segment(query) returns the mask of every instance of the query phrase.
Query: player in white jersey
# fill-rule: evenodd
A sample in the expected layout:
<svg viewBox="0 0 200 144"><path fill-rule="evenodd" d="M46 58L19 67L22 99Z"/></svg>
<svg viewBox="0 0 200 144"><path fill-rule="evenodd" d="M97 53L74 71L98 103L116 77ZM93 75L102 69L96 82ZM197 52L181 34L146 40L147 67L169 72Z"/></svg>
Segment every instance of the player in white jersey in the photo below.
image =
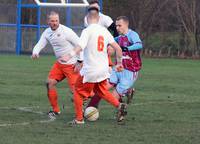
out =
<svg viewBox="0 0 200 144"><path fill-rule="evenodd" d="M119 36L118 35L118 34L115 23L114 22L111 17L101 13L101 11L100 13L99 11L98 20L97 24L98 24L108 29L111 34L115 37ZM98 12L99 10L100 12L100 8L98 0L93 0L89 2L88 13L85 17L84 20L84 25L86 28L89 24L88 23L88 19L89 13L93 8L97 8L98 10ZM110 69L110 71L112 71L113 61L112 63L111 55L113 52L113 51L112 47L108 47L108 58ZM95 95L88 104L87 107L92 106L98 102L95 101L98 101L100 99L96 93ZM110 87L112 87L109 84L107 85Z"/></svg>
<svg viewBox="0 0 200 144"><path fill-rule="evenodd" d="M115 23L114 22L111 17L100 12L99 12L98 22L97 23L102 26L108 29L114 37L118 36L118 34ZM89 6L88 10L93 7L95 7L100 11L100 8L98 0L93 0L89 2ZM84 19L84 25L86 28L89 24L88 23L88 14L87 14Z"/></svg>
<svg viewBox="0 0 200 144"><path fill-rule="evenodd" d="M80 75L77 80L75 86L74 98L75 114L76 112L75 119L70 124L84 124L83 115L83 110L82 112L83 104L83 100L88 98L93 90L96 93L102 98L117 108L118 108L118 122L121 122L126 114L125 109L126 109L126 105L122 103L112 95L109 91L107 87L107 78L109 78L109 71L107 50L107 46L110 45L115 49L117 57L117 63L116 68L120 71L124 70L123 69L121 58L122 56L122 51L118 44L116 43L114 39L110 33L106 28L102 26L97 24L98 20L98 9L94 9L89 12L88 20L90 25L85 29L83 31L81 35L78 47L76 47L74 53L67 54L63 57L60 57L61 61L67 61L82 50L83 50L83 66L80 72Z"/></svg>
<svg viewBox="0 0 200 144"><path fill-rule="evenodd" d="M59 14L55 12L52 11L48 17L48 22L49 28L48 28L43 32L39 41L38 42L35 46L32 53L32 58L35 59L39 58L39 54L42 49L46 46L48 42L52 45L57 60L54 64L49 73L47 81L47 86L48 98L51 105L54 111L50 111L48 114L50 118L55 118L56 115L60 114L60 109L58 103L58 98L56 88L56 84L66 78L72 92L74 91L74 85L78 75L78 73L74 71L74 68L77 61L77 57L75 56L71 57L69 61L65 62L59 61L59 57L63 56L64 54L73 52L74 47L78 45L79 38L72 29L69 28L59 23Z"/></svg>
<svg viewBox="0 0 200 144"><path fill-rule="evenodd" d="M98 21L97 23L102 26L108 29L114 37L118 36L118 34L115 23L113 21L110 16L105 15L100 12L99 12ZM89 11L92 10L90 9L94 7L98 9L98 11L100 11L100 8L98 0L93 0L89 2L88 13L85 17L84 20L84 26L87 27L88 27L89 23L88 25L88 19ZM109 66L112 66L113 65L110 54L114 52L113 51L110 47L110 49L108 49L108 53L109 57L108 56ZM80 62L78 66L77 64L77 70L81 70L80 69L82 65L81 66L81 61L78 62Z"/></svg>

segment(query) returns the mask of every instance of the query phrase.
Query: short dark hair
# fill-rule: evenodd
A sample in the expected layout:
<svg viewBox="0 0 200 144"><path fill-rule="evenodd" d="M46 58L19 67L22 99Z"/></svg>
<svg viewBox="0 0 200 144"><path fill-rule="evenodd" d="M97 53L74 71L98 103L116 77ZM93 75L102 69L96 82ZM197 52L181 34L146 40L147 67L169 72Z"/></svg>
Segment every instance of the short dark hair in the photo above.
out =
<svg viewBox="0 0 200 144"><path fill-rule="evenodd" d="M91 0L90 2L89 0L89 5L96 4L100 5L99 4L99 1L97 0Z"/></svg>
<svg viewBox="0 0 200 144"><path fill-rule="evenodd" d="M93 11L99 12L99 9L95 7L90 7L89 9L88 7L88 12Z"/></svg>
<svg viewBox="0 0 200 144"><path fill-rule="evenodd" d="M122 20L128 23L129 23L129 18L126 16L121 16L117 17L116 21Z"/></svg>

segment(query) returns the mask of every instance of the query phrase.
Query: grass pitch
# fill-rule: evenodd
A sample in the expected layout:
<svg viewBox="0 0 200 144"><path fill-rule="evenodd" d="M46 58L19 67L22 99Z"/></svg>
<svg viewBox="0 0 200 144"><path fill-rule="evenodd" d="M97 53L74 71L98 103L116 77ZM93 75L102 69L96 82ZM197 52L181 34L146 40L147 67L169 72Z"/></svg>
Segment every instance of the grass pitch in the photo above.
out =
<svg viewBox="0 0 200 144"><path fill-rule="evenodd" d="M0 55L0 144L89 144L200 144L200 61L190 60L160 59L143 59L143 67L136 85L136 92L134 102L128 108L128 115L125 125L117 125L113 117L114 108L105 102L102 102L100 106L100 119L95 122L87 122L84 126L68 127L67 122L73 119L74 112L73 105L70 100L71 94L67 86L66 81L64 81L58 85L59 102L60 106L64 105L61 116L55 122L49 122L46 113L50 109L46 93L45 83L48 72L55 60L53 56L42 56L38 61L32 61L29 56Z"/></svg>

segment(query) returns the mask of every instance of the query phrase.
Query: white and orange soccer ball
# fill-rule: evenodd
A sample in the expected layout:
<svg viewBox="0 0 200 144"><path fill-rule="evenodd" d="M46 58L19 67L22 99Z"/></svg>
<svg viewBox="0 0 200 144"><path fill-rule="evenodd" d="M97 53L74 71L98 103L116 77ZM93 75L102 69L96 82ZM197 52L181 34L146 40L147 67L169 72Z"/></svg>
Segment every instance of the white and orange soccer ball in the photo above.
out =
<svg viewBox="0 0 200 144"><path fill-rule="evenodd" d="M84 116L86 120L91 121L96 121L99 117L99 112L97 108L93 107L87 107L84 112Z"/></svg>

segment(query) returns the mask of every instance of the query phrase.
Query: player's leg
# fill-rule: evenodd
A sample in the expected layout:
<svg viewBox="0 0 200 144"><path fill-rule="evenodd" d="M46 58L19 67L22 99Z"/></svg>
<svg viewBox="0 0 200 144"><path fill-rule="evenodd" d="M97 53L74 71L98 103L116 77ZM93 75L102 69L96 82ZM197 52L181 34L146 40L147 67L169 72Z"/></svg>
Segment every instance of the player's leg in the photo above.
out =
<svg viewBox="0 0 200 144"><path fill-rule="evenodd" d="M118 99L120 99L120 94L116 91L116 87L119 82L120 78L119 80L120 74L120 72L117 72L113 67L110 78L109 77L109 82L111 86L112 84L113 91L112 92L113 96L117 98Z"/></svg>
<svg viewBox="0 0 200 144"><path fill-rule="evenodd" d="M123 120L125 115L127 114L126 109L126 105L122 103L120 103L118 99L113 96L110 92L107 87L107 81L105 80L97 84L95 84L94 90L98 95L109 103L113 105L114 107L118 108L118 115L117 119L118 121L122 121Z"/></svg>
<svg viewBox="0 0 200 144"><path fill-rule="evenodd" d="M51 69L49 73L46 85L47 87L47 93L49 101L53 109L53 112L58 113L60 113L60 109L58 103L58 96L56 88L56 84L60 81L64 79L64 75L61 70L60 67L59 63L57 62L56 62Z"/></svg>
<svg viewBox="0 0 200 144"><path fill-rule="evenodd" d="M71 91L72 91L73 94L74 91L74 87L79 74L78 72L75 72L74 67L74 65L62 65L62 70L67 80L67 82Z"/></svg>
<svg viewBox="0 0 200 144"><path fill-rule="evenodd" d="M107 80L105 80L99 83L95 84L94 91L94 92L100 96L100 97L104 99L115 107L118 107L120 102L114 97L113 96L109 91L107 87Z"/></svg>
<svg viewBox="0 0 200 144"><path fill-rule="evenodd" d="M107 82L107 88L110 89L114 87L115 85L116 84L117 84L118 79L115 71L113 70L115 69L111 70L111 75ZM100 104L101 97L97 94L95 92L95 94L91 99L87 107L92 106L98 108L99 102Z"/></svg>
<svg viewBox="0 0 200 144"><path fill-rule="evenodd" d="M127 98L127 104L131 103L132 100L135 93L135 89L134 86L136 81L138 77L138 72L133 72L133 83L131 87L132 88L129 88L126 94Z"/></svg>
<svg viewBox="0 0 200 144"><path fill-rule="evenodd" d="M91 107L90 106L98 108L98 106L101 100L101 97L97 94L95 92L94 97L93 95L90 101L87 106L87 107ZM111 85L108 81L107 84L107 88L110 89L114 86L112 85Z"/></svg>
<svg viewBox="0 0 200 144"><path fill-rule="evenodd" d="M74 100L75 116L75 121L72 122L77 122L77 124L79 124L78 122L82 122L83 120L83 100L88 98L90 95L94 87L94 84L92 83L83 83L83 77L79 75L76 82L75 86L74 95Z"/></svg>
<svg viewBox="0 0 200 144"><path fill-rule="evenodd" d="M115 90L114 88L113 93L113 94L116 98L121 99L128 93L134 84L135 80L136 80L134 76L134 72L132 72L128 70L125 69L124 71L118 73L119 79L118 85L117 83Z"/></svg>
<svg viewBox="0 0 200 144"><path fill-rule="evenodd" d="M98 108L98 106L101 100L101 96L100 98L97 94L94 94L94 95L91 99L87 106L88 107L92 107L90 106Z"/></svg>
<svg viewBox="0 0 200 144"><path fill-rule="evenodd" d="M94 94L94 97L93 95L90 101L87 106L88 107L92 106L98 108L98 106L101 100L101 97L98 96L98 94ZM108 52L107 50L108 56L109 70L111 74L112 72L112 68L113 64L111 56L114 52L114 49L110 46L108 46ZM109 90L110 89L114 86L113 85L109 83L109 80L107 84Z"/></svg>

